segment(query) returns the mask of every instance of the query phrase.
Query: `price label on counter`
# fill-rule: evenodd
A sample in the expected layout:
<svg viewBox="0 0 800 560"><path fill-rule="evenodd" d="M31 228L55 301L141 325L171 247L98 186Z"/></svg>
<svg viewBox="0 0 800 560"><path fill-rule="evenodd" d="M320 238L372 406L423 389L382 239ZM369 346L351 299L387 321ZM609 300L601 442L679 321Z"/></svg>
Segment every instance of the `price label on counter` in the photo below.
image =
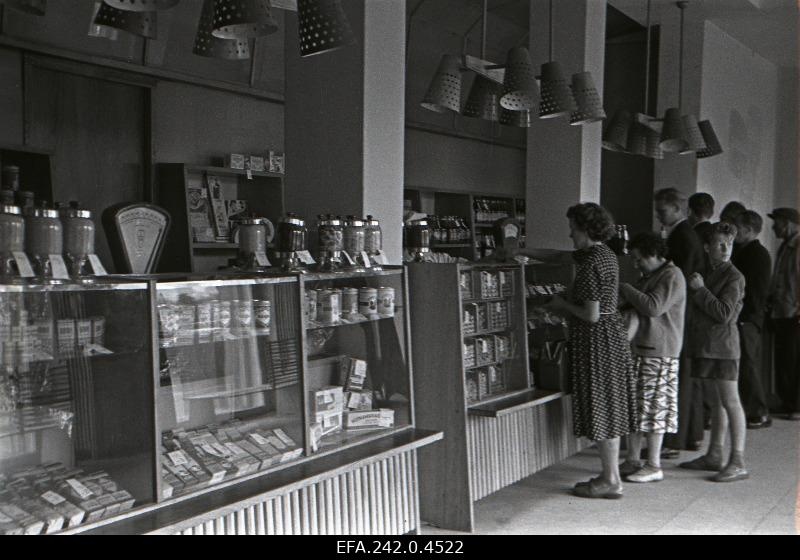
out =
<svg viewBox="0 0 800 560"><path fill-rule="evenodd" d="M97 254L91 254L88 258L93 271L95 276L106 276L107 272L101 262Z"/></svg>
<svg viewBox="0 0 800 560"><path fill-rule="evenodd" d="M383 250L380 250L377 255L373 257L376 263L380 265L387 265L389 264L387 256Z"/></svg>
<svg viewBox="0 0 800 560"><path fill-rule="evenodd" d="M270 261L268 260L267 255L263 252L257 252L255 255L256 262L258 266L265 267L270 267L271 265Z"/></svg>
<svg viewBox="0 0 800 560"><path fill-rule="evenodd" d="M307 265L315 264L315 261L308 250L306 250L297 252L299 260L304 264L309 264Z"/></svg>
<svg viewBox="0 0 800 560"><path fill-rule="evenodd" d="M357 264L356 263L352 257L351 257L347 251L342 251L342 254L347 262L348 266L354 266Z"/></svg>
<svg viewBox="0 0 800 560"><path fill-rule="evenodd" d="M28 278L32 277L35 275L31 264L27 256L24 252L13 252L12 254L17 266L18 271L21 277Z"/></svg>
<svg viewBox="0 0 800 560"><path fill-rule="evenodd" d="M51 268L53 278L58 279L69 280L69 273L62 255L52 254L49 257Z"/></svg>

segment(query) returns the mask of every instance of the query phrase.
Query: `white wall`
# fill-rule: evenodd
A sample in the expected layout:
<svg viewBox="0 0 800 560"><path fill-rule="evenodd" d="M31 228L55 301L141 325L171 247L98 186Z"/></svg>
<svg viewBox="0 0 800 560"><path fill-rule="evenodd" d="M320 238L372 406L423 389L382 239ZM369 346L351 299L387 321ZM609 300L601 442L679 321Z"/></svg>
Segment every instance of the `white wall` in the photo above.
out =
<svg viewBox="0 0 800 560"><path fill-rule="evenodd" d="M766 226L761 238L765 246L774 248L774 237L769 228L771 221L765 215L775 207L776 189L775 185L778 84L778 70L775 65L755 53L710 22L706 22L704 33L703 67L700 120L710 119L724 149L724 153L715 157L698 160L697 191L710 193L715 199L719 211L731 200L737 200L764 216Z"/></svg>

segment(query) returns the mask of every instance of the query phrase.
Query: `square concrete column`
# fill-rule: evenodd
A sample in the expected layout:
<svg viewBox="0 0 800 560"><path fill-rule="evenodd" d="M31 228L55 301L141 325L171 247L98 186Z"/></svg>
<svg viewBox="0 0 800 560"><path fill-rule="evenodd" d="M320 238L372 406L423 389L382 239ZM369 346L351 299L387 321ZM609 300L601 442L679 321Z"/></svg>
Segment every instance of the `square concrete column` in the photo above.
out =
<svg viewBox="0 0 800 560"><path fill-rule="evenodd" d="M535 248L571 249L572 245L568 235L567 208L579 202L600 202L600 189L602 122L581 126L571 126L567 117L541 120L535 114L528 134L526 195L527 205L527 246ZM606 0L558 0L553 2L554 42L553 60L561 62L567 81L575 72L591 71L599 93L603 91L605 43ZM530 21L530 50L533 63L538 69L549 60L549 0L531 0Z"/></svg>
<svg viewBox="0 0 800 560"><path fill-rule="evenodd" d="M357 41L356 45L306 58L300 58L297 13L287 11L286 36L286 84L285 129L287 161L286 206L289 211L298 213L314 224L319 213L364 215L371 214L380 220L384 234L384 248L392 264L400 264L402 255L402 220L404 173L405 42L406 0L341 0Z"/></svg>

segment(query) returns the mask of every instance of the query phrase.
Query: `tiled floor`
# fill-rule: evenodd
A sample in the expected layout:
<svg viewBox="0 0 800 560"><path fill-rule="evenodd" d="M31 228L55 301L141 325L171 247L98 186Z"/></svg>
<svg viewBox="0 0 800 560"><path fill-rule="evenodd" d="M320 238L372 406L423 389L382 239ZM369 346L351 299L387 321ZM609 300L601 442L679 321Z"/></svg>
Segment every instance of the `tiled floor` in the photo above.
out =
<svg viewBox="0 0 800 560"><path fill-rule="evenodd" d="M798 534L800 530L800 423L775 420L772 428L748 432L747 460L751 475L750 480L727 484L714 483L706 480L709 474L681 470L676 467L677 461L664 461L666 479L660 483L640 484L626 483L622 500L587 500L572 496L569 491L574 483L595 476L600 462L596 450L589 449L561 463L502 490L478 502L475 507L476 534ZM442 534L448 532L424 526L422 534ZM700 454L684 452L681 462Z"/></svg>

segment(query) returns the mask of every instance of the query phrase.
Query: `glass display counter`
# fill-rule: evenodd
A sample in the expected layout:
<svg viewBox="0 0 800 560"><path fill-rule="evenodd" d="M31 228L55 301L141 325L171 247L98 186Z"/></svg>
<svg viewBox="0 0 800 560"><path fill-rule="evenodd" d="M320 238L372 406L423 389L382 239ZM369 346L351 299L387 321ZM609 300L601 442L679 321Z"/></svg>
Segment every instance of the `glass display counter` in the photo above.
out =
<svg viewBox="0 0 800 560"><path fill-rule="evenodd" d="M38 534L78 528L154 502L155 496L152 472L154 461L153 411L150 339L150 310L147 283L133 282L96 283L84 285L0 285L0 500L0 534Z"/></svg>

